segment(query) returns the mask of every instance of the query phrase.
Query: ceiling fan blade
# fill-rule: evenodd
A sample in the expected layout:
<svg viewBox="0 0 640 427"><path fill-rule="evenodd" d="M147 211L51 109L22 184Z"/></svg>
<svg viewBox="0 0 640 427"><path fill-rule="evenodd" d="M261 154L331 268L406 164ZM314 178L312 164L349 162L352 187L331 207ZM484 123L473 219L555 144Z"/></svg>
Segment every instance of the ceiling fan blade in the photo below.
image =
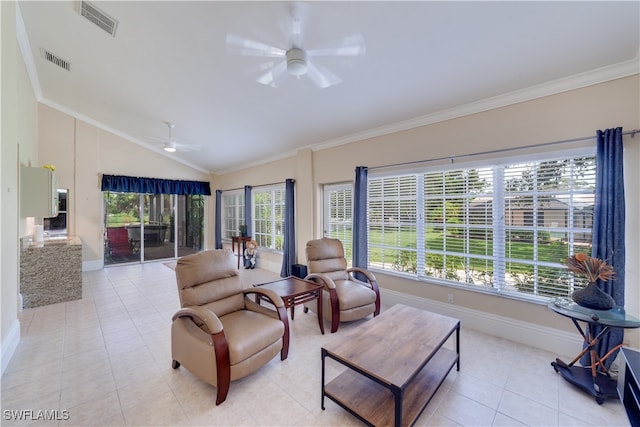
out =
<svg viewBox="0 0 640 427"><path fill-rule="evenodd" d="M341 42L337 47L313 49L307 51L307 56L363 56L366 52L366 48L364 38L361 34L356 34L342 38Z"/></svg>
<svg viewBox="0 0 640 427"><path fill-rule="evenodd" d="M280 83L282 79L286 74L287 64L286 66L286 61L281 61L265 73L256 79L257 82L268 86L276 87Z"/></svg>
<svg viewBox="0 0 640 427"><path fill-rule="evenodd" d="M326 68L319 65L315 65L312 61L307 61L307 74L314 84L320 88L326 88L340 83L343 80Z"/></svg>
<svg viewBox="0 0 640 427"><path fill-rule="evenodd" d="M227 46L227 50L231 53L246 56L278 57L284 57L286 53L286 50L257 41L233 34L227 34L226 38Z"/></svg>
<svg viewBox="0 0 640 427"><path fill-rule="evenodd" d="M256 64L243 68L242 73L249 76L254 76L259 74L263 74L274 67L278 61L275 60L270 60Z"/></svg>

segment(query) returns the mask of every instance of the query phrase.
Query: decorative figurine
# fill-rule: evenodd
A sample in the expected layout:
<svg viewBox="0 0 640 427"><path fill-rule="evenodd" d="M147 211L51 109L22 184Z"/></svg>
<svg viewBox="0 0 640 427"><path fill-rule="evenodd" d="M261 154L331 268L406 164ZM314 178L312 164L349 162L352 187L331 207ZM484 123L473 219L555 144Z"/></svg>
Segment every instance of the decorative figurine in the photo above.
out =
<svg viewBox="0 0 640 427"><path fill-rule="evenodd" d="M252 241L247 242L244 252L244 265L245 269L254 269L256 264L256 260L258 244L255 240L250 240Z"/></svg>

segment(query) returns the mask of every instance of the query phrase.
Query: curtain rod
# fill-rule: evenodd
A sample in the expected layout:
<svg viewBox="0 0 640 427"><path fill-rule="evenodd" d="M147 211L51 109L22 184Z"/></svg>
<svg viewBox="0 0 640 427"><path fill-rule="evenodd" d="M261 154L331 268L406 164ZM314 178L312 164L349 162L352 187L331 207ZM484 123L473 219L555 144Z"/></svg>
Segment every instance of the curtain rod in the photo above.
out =
<svg viewBox="0 0 640 427"><path fill-rule="evenodd" d="M284 184L286 183L286 179L285 181L272 183L256 185L251 186L249 187L256 188L265 187L278 185L280 184ZM222 189L223 193L225 191L233 191L244 190L244 187L239 187L241 188Z"/></svg>
<svg viewBox="0 0 640 427"><path fill-rule="evenodd" d="M393 167L411 165L445 160L449 160L452 162L456 159L468 157L507 152L534 148L538 148L555 145L585 141L595 139L596 135L593 136L543 143L507 149L500 149L474 153L443 157L431 159L406 162L380 166L369 167L368 169L371 170ZM628 131L622 132L622 136L631 135L632 139L636 133L640 133L640 128Z"/></svg>

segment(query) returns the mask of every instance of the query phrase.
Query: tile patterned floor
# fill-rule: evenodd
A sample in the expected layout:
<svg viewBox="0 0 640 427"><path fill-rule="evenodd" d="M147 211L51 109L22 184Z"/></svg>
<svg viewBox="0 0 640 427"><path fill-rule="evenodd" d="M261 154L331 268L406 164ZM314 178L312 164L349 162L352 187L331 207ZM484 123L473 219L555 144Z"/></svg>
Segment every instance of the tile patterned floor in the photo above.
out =
<svg viewBox="0 0 640 427"><path fill-rule="evenodd" d="M170 342L170 318L179 306L174 272L162 263L119 266L83 274L83 300L26 310L20 313L21 341L3 376L1 385L2 425L117 426L318 426L361 425L359 421L327 398L324 412L320 407L320 347L331 335L320 335L316 317L297 308L295 320L291 322L291 348L286 362L275 358L256 373L232 383L227 401L215 406L215 388L200 381L183 368L171 369ZM477 332L462 325L461 344L461 371L451 373L416 424L423 426L629 426L620 401L607 401L601 405L560 378L549 364L557 355ZM241 271L245 286L277 279L277 275L258 269ZM336 375L340 367L329 367L327 376ZM341 325L341 329L357 326L360 322ZM14 419L19 413L28 419ZM43 419L52 416L58 420Z"/></svg>

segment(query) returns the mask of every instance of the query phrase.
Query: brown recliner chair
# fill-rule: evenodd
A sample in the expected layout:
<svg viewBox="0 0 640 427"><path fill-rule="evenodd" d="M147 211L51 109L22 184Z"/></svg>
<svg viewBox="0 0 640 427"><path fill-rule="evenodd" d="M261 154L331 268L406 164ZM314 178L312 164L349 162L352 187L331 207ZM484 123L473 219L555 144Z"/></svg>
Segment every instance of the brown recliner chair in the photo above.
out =
<svg viewBox="0 0 640 427"><path fill-rule="evenodd" d="M356 267L348 268L341 241L337 239L324 238L306 242L306 253L308 273L305 279L324 284L323 301L323 317L331 322L331 332L337 332L340 321L351 321L363 318L371 314L377 316L380 311L380 294L375 276L368 270ZM357 272L361 273L366 277L367 282L360 281L352 275ZM315 304L305 305L305 311L309 309L316 310Z"/></svg>
<svg viewBox="0 0 640 427"><path fill-rule="evenodd" d="M280 351L282 361L287 358L289 345L289 326L287 314L282 299L272 291L258 287L244 289L236 268L234 257L229 249L219 250L209 250L179 258L175 269L180 301L182 308L173 317L171 336L173 368L177 369L181 364L196 376L217 388L216 406L226 399L230 382L250 374L268 362ZM277 311L255 303L255 295L266 298L274 305Z"/></svg>

